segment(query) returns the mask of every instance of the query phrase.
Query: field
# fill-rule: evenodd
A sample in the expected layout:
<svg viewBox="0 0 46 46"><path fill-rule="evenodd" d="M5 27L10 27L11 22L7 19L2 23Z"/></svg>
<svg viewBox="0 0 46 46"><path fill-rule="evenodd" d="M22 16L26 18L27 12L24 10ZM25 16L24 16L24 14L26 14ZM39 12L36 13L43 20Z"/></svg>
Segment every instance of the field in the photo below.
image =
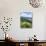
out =
<svg viewBox="0 0 46 46"><path fill-rule="evenodd" d="M20 17L20 24L21 28L32 28L32 18L28 17Z"/></svg>

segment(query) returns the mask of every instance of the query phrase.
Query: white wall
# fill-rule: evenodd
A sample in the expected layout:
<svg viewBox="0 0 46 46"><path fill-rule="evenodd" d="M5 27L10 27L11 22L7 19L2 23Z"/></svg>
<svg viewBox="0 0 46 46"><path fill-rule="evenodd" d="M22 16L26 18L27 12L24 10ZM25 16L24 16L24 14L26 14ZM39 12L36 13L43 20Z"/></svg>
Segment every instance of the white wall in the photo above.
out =
<svg viewBox="0 0 46 46"><path fill-rule="evenodd" d="M45 15L45 31L44 31L44 38L46 39L46 15ZM45 13L46 14L46 13Z"/></svg>
<svg viewBox="0 0 46 46"><path fill-rule="evenodd" d="M35 14L34 19L34 29L33 30L34 34L36 34L38 39L41 40L45 40L46 35L45 37L44 33L45 34L44 30L45 32L45 17L46 13L45 15L46 9L44 8L40 8L42 9L38 9L37 12L35 9L34 16Z"/></svg>
<svg viewBox="0 0 46 46"><path fill-rule="evenodd" d="M45 20L44 22L45 18L46 12L45 14L46 10L45 8L32 8L29 3L28 0L0 0L0 17L7 16L5 17L9 16L7 17L13 17L13 20L11 30L8 32L11 34L15 37L16 37L17 41L18 39L21 40L26 40L30 37L31 37L35 34L36 34L38 39L40 40L44 40L45 39L44 34L45 27L44 29L45 25ZM31 11L33 12L33 28L31 29L21 29L20 26L20 17L19 13L24 10ZM0 39L2 39L2 35L1 38ZM0 33L1 33L1 32L0 31Z"/></svg>

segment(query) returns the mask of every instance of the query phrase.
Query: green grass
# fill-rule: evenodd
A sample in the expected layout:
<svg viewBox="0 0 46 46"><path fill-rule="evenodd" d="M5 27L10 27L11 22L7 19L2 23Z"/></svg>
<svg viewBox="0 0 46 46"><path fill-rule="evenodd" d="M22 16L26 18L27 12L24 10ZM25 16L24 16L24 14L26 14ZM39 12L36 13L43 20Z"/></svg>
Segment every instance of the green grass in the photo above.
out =
<svg viewBox="0 0 46 46"><path fill-rule="evenodd" d="M22 19L21 17L20 24L21 28L32 28L32 21L26 20L28 19Z"/></svg>

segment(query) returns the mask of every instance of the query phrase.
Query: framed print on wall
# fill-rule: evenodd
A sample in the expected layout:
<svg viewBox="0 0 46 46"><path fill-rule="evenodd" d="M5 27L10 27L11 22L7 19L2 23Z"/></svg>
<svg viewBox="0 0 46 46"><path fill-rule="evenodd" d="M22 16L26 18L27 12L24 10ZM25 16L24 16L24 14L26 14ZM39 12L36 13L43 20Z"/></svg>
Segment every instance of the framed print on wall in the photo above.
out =
<svg viewBox="0 0 46 46"><path fill-rule="evenodd" d="M33 18L32 12L21 12L20 15L20 27L23 28L32 28L32 16Z"/></svg>

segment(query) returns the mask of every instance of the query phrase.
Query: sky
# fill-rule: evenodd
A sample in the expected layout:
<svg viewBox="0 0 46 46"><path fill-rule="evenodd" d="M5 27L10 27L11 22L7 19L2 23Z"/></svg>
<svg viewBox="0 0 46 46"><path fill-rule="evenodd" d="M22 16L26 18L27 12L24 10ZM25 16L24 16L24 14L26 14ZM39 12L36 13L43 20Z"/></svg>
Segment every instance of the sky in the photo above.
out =
<svg viewBox="0 0 46 46"><path fill-rule="evenodd" d="M21 14L21 17L31 17L32 19L32 12L21 12L20 16Z"/></svg>

